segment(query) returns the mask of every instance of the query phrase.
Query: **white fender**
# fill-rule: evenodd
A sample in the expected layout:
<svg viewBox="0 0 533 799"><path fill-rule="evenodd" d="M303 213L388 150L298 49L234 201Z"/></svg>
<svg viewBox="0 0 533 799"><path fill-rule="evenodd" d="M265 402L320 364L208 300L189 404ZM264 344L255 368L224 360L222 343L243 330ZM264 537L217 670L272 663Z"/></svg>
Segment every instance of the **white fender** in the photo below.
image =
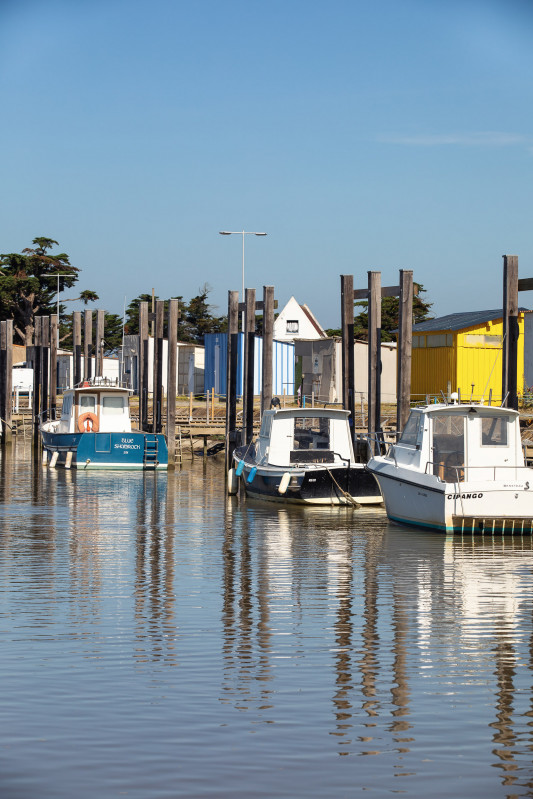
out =
<svg viewBox="0 0 533 799"><path fill-rule="evenodd" d="M229 468L227 475L227 489L229 495L233 495L237 494L238 490L239 480L234 468Z"/></svg>
<svg viewBox="0 0 533 799"><path fill-rule="evenodd" d="M291 477L290 473L289 472L285 472L282 477L278 488L278 492L283 495L287 490Z"/></svg>

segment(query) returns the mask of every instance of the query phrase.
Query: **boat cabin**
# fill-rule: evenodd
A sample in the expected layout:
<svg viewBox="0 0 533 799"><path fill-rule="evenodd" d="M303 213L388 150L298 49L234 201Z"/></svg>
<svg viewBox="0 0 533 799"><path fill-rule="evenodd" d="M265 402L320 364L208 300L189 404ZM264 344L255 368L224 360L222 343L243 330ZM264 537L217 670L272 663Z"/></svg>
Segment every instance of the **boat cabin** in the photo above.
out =
<svg viewBox="0 0 533 799"><path fill-rule="evenodd" d="M73 389L65 391L63 398L62 412L56 432L61 433L94 432L110 432L127 433L131 432L131 422L129 410L129 400L132 390L112 383L104 378L87 381Z"/></svg>
<svg viewBox="0 0 533 799"><path fill-rule="evenodd" d="M465 405L437 405L413 409L398 442L392 446L390 454L398 465L434 475L444 482L456 482L495 479L497 470L503 476L502 469L525 466L521 439L518 412L507 408L469 404Z"/></svg>
<svg viewBox="0 0 533 799"><path fill-rule="evenodd" d="M348 422L349 411L325 409L313 409L289 409L269 410L264 412L260 431L256 446L256 459L257 463L281 466L304 464L343 463L354 463L354 457Z"/></svg>

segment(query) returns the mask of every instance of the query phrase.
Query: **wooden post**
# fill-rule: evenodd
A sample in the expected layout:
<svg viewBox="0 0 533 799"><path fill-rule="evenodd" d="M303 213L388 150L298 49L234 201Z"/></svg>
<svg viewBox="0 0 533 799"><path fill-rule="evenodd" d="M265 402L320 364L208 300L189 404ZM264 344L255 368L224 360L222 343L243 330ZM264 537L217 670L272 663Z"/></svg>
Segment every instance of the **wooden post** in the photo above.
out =
<svg viewBox="0 0 533 799"><path fill-rule="evenodd" d="M400 434L406 424L410 409L411 375L412 351L413 293L413 270L400 270L399 324L397 360L397 433Z"/></svg>
<svg viewBox="0 0 533 799"><path fill-rule="evenodd" d="M518 319L518 255L504 255L503 284L503 331L502 354L502 402L509 408L518 409L517 384L517 355L519 330Z"/></svg>
<svg viewBox="0 0 533 799"><path fill-rule="evenodd" d="M49 417L48 415L49 393L49 364L50 342L50 321L48 315L41 317L41 398L40 407L41 421L47 421Z"/></svg>
<svg viewBox="0 0 533 799"><path fill-rule="evenodd" d="M50 419L54 421L57 417L57 393L58 371L58 323L59 321L57 313L50 316L50 402Z"/></svg>
<svg viewBox="0 0 533 799"><path fill-rule="evenodd" d="M104 310L97 310L96 315L96 330L95 353L95 376L103 377L104 342L104 334L105 312Z"/></svg>
<svg viewBox="0 0 533 799"><path fill-rule="evenodd" d="M167 413L166 428L168 452L168 469L175 469L176 429L176 396L177 374L177 336L179 305L179 299L170 299L168 311L168 354L167 377Z"/></svg>
<svg viewBox="0 0 533 799"><path fill-rule="evenodd" d="M236 410L238 359L238 341L239 291L228 291L228 298L227 370L226 393L226 471L231 467L233 452L238 443L237 439L238 435L236 428Z"/></svg>
<svg viewBox="0 0 533 799"><path fill-rule="evenodd" d="M7 372L6 361L7 337L6 322L3 320L0 324L0 420L5 420L6 416L6 410L9 403L9 399L7 391ZM5 435L6 425L2 424L2 428L3 432L2 441L5 442Z"/></svg>
<svg viewBox="0 0 533 799"><path fill-rule="evenodd" d="M274 286L263 286L263 333L262 340L263 344L262 357L262 376L261 411L262 413L270 408L273 392L273 340L274 318Z"/></svg>
<svg viewBox="0 0 533 799"><path fill-rule="evenodd" d="M33 440L35 445L38 441L38 434L39 417L41 406L41 389L42 385L41 378L41 357L42 353L41 342L41 317L35 317L34 322L33 366L33 400L32 409L33 431Z"/></svg>
<svg viewBox="0 0 533 799"><path fill-rule="evenodd" d="M84 367L83 371L84 375L84 380L90 380L92 377L92 310L85 310L84 315Z"/></svg>
<svg viewBox="0 0 533 799"><path fill-rule="evenodd" d="M148 429L148 397L149 375L149 353L148 330L148 302L144 301L139 303L139 334L138 357L138 381L139 403L139 429L144 431Z"/></svg>
<svg viewBox="0 0 533 799"><path fill-rule="evenodd" d="M3 427L5 431L3 434L3 442L7 444L12 444L12 391L13 387L12 382L13 354L13 320L10 319L5 322L5 338L6 342L4 359L5 367L5 393L6 401L3 418L6 423Z"/></svg>
<svg viewBox="0 0 533 799"><path fill-rule="evenodd" d="M81 366L81 354L82 350L81 345L81 312L73 312L73 385L75 386L81 383L82 379Z"/></svg>
<svg viewBox="0 0 533 799"><path fill-rule="evenodd" d="M153 410L152 429L154 433L160 433L162 430L162 412L163 396L162 375L164 316L164 301L158 300L155 303L155 326L154 349L153 388Z"/></svg>
<svg viewBox="0 0 533 799"><path fill-rule="evenodd" d="M371 455L376 452L376 436L380 433L381 379L381 280L381 272L368 271L368 278L368 411L368 427L370 450Z"/></svg>
<svg viewBox="0 0 533 799"><path fill-rule="evenodd" d="M243 443L247 445L250 443L253 437L253 412L254 390L255 322L255 289L245 289L245 332L244 365L243 404Z"/></svg>
<svg viewBox="0 0 533 799"><path fill-rule="evenodd" d="M342 346L342 396L343 408L350 411L350 428L353 442L355 442L355 396L354 387L355 379L354 356L354 300L353 275L341 275L341 324Z"/></svg>
<svg viewBox="0 0 533 799"><path fill-rule="evenodd" d="M2 444L12 444L12 384L13 320L0 322L0 417L2 421Z"/></svg>

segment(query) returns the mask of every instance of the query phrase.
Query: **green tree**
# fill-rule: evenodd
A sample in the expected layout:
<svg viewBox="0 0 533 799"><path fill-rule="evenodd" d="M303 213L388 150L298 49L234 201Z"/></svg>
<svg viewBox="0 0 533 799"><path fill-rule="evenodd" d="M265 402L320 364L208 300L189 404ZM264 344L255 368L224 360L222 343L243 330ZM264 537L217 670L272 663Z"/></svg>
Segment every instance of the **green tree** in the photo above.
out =
<svg viewBox="0 0 533 799"><path fill-rule="evenodd" d="M211 288L207 283L199 289L199 293L182 307L178 326L178 340L203 345L204 341L204 336L208 333L224 332L227 328L227 317L215 317L212 313L214 306L209 305L207 300Z"/></svg>
<svg viewBox="0 0 533 799"><path fill-rule="evenodd" d="M227 329L227 317L217 317L212 314L213 308L208 302L208 296L211 289L207 283L199 290L199 294L186 303L181 295L174 298L179 301L178 340L182 342L203 344L205 333L222 332ZM147 302L151 312L152 294L143 293L131 301L126 310L126 318L125 333L135 335L139 334L139 306L141 302ZM164 311L164 336L167 336L168 300L165 300Z"/></svg>
<svg viewBox="0 0 533 799"><path fill-rule="evenodd" d="M395 341L396 334L392 332L397 330L399 325L399 297L383 297L381 307L381 341ZM430 311L433 303L424 300L419 296L426 291L421 284L415 284L415 288L418 287L418 293L413 296L413 325L432 317ZM355 339L367 341L368 337L368 301L364 300L354 304L364 309L354 317L354 335ZM327 329L328 336L341 336L341 329Z"/></svg>
<svg viewBox="0 0 533 799"><path fill-rule="evenodd" d="M79 279L79 269L70 264L69 256L64 253L52 254L48 252L59 242L46 237L37 237L32 241L33 247L24 249L21 253L0 254L0 320L13 319L15 332L23 344L31 344L34 330L34 318L38 315L49 315L55 313L58 282L60 291L73 286ZM70 301L80 300L86 303L99 298L93 291L86 290ZM62 305L60 311L65 309Z"/></svg>

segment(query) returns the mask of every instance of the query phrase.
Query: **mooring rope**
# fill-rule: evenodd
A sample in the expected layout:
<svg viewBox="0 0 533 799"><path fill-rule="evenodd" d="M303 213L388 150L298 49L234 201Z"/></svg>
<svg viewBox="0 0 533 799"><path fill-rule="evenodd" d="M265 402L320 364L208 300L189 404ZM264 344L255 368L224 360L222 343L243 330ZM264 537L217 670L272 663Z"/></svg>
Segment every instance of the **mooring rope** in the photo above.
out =
<svg viewBox="0 0 533 799"><path fill-rule="evenodd" d="M332 480L339 490L344 496L347 500L349 504L350 504L355 508L361 508L361 504L354 500L352 496L340 486L333 475L327 465L325 468Z"/></svg>

